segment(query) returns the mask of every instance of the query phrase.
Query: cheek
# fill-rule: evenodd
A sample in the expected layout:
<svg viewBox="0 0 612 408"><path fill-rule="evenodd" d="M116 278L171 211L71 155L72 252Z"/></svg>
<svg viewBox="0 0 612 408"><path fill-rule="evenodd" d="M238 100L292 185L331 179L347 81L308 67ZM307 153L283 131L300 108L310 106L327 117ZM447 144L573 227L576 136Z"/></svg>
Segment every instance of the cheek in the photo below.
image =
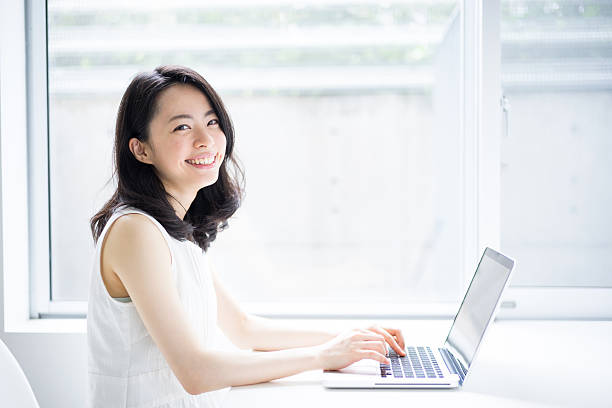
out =
<svg viewBox="0 0 612 408"><path fill-rule="evenodd" d="M220 133L217 137L215 142L218 147L219 145L219 151L225 155L226 147L226 138L224 134L222 133Z"/></svg>
<svg viewBox="0 0 612 408"><path fill-rule="evenodd" d="M181 140L183 139L176 137L178 138L173 138L170 144L170 148L174 151L179 151L185 148L186 147L185 145L187 144L185 140Z"/></svg>
<svg viewBox="0 0 612 408"><path fill-rule="evenodd" d="M187 146L179 139L175 140L171 140L159 147L160 151L163 153L159 159L163 167L170 171L176 167L177 163L182 163L189 154L189 146Z"/></svg>
<svg viewBox="0 0 612 408"><path fill-rule="evenodd" d="M168 156L173 156L177 160L181 160L181 161L193 151L193 148L187 140L176 139L172 141L172 142L168 147L170 155Z"/></svg>

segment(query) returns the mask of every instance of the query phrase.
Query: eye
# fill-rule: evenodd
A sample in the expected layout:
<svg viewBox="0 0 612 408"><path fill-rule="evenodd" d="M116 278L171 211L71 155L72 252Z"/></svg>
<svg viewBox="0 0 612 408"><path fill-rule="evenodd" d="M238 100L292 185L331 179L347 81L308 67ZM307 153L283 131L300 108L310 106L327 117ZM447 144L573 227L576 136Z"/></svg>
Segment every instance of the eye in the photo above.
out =
<svg viewBox="0 0 612 408"><path fill-rule="evenodd" d="M219 121L217 119L213 119L208 122L209 127L210 126L219 125Z"/></svg>
<svg viewBox="0 0 612 408"><path fill-rule="evenodd" d="M189 126L185 124L182 124L178 126L172 131L181 131L188 130L189 128Z"/></svg>

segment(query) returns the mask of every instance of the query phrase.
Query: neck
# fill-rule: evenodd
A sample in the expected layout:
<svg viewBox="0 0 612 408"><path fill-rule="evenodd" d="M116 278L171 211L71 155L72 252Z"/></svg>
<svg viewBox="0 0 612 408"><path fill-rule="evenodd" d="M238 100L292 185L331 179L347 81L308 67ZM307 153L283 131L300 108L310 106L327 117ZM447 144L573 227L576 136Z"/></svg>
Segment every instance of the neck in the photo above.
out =
<svg viewBox="0 0 612 408"><path fill-rule="evenodd" d="M175 211L176 215L182 220L183 220L189 208L194 200L197 193L192 195L188 194L168 191L168 200L171 205Z"/></svg>

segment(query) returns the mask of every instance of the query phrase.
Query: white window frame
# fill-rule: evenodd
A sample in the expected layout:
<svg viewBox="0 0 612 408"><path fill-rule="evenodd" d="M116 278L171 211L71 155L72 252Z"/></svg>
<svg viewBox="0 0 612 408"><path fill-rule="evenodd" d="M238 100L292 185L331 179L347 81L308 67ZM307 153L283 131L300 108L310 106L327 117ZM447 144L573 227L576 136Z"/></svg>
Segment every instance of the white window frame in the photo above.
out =
<svg viewBox="0 0 612 408"><path fill-rule="evenodd" d="M84 333L86 329L86 302L50 301L48 187L48 167L27 165L47 160L48 127L47 118L46 2L38 0L19 2L0 0L3 11L0 16L0 104L2 275L0 290L0 301L3 306L2 326L6 332L67 332ZM462 268L466 288L477 260L485 246L500 248L500 182L499 173L501 132L500 33L500 1L462 1L461 75L463 79L461 96L461 135L464 146L462 161L463 201L462 205L464 240L463 258L458 263ZM499 318L612 318L612 288L572 288L510 287L503 300ZM447 318L454 316L458 303L396 304L345 304L338 306L304 304L291 306L260 302L243 304L248 312L265 316L290 317ZM45 232L41 233L40 225L45 225Z"/></svg>
<svg viewBox="0 0 612 408"><path fill-rule="evenodd" d="M0 300L2 307L2 331L7 332L84 333L86 329L86 318L71 319L64 318L41 319L31 313L31 302L36 297L31 294L30 284L39 291L41 290L30 276L31 266L44 267L35 276L44 278L45 266L48 281L48 253L41 244L42 240L30 243L30 237L39 237L37 226L44 221L38 213L32 213L33 206L29 206L33 199L46 202L46 180L41 180L39 173L33 181L28 164L30 160L28 138L46 134L46 87L35 79L28 87L28 77L33 73L27 63L27 53L41 51L35 46L29 50L32 32L26 32L26 27L35 29L41 24L40 15L30 14L32 10L44 11L45 1L20 2L8 0L0 0L1 9L0 18L0 137L1 227L2 275L0 291ZM46 137L42 146L36 146L35 154L46 154ZM39 124L38 133L28 134L28 128L35 129ZM34 122L43 118L44 123ZM39 254L34 259L31 254ZM26 26L26 17L30 23Z"/></svg>
<svg viewBox="0 0 612 408"><path fill-rule="evenodd" d="M482 67L486 67L483 80L483 94L481 99L485 106L481 123L483 128L479 135L495 134L494 140L480 142L484 148L479 159L480 169L479 173L484 185L479 186L480 201L490 215L482 220L484 222L494 222L496 231L490 231L499 241L500 233L499 219L500 209L500 152L502 127L501 62L501 1L485 1L480 2L484 8L481 18L484 35L481 49L483 53ZM515 286L510 284L503 297L497 319L548 319L571 320L606 320L612 318L612 287L579 287ZM491 160L485 161L484 155L495 156L495 161ZM522 266L519 258L515 264L515 270ZM495 196L485 197L489 193L495 192ZM479 214L483 215L483 207L479 207ZM479 242L485 242L479 238Z"/></svg>
<svg viewBox="0 0 612 408"><path fill-rule="evenodd" d="M37 1L26 0L25 5L26 61L26 81L28 130L27 134L28 164L28 183L29 199L27 203L29 212L29 228L30 296L30 319L44 319L53 317L85 319L87 310L87 302L77 301L51 301L51 270L50 263L51 255L50 234L49 153L48 111L47 50L47 18L46 1L36 0ZM42 166L38 163L48 163Z"/></svg>

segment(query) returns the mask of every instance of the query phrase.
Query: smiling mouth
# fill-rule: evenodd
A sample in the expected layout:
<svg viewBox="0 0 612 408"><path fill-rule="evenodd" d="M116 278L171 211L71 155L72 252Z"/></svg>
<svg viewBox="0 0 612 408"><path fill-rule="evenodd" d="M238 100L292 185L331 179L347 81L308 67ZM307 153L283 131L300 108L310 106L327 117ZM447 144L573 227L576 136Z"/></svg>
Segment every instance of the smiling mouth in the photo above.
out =
<svg viewBox="0 0 612 408"><path fill-rule="evenodd" d="M185 162L198 167L211 166L215 164L216 163L218 154L213 155L215 156L206 157L208 158L191 159L185 160Z"/></svg>

